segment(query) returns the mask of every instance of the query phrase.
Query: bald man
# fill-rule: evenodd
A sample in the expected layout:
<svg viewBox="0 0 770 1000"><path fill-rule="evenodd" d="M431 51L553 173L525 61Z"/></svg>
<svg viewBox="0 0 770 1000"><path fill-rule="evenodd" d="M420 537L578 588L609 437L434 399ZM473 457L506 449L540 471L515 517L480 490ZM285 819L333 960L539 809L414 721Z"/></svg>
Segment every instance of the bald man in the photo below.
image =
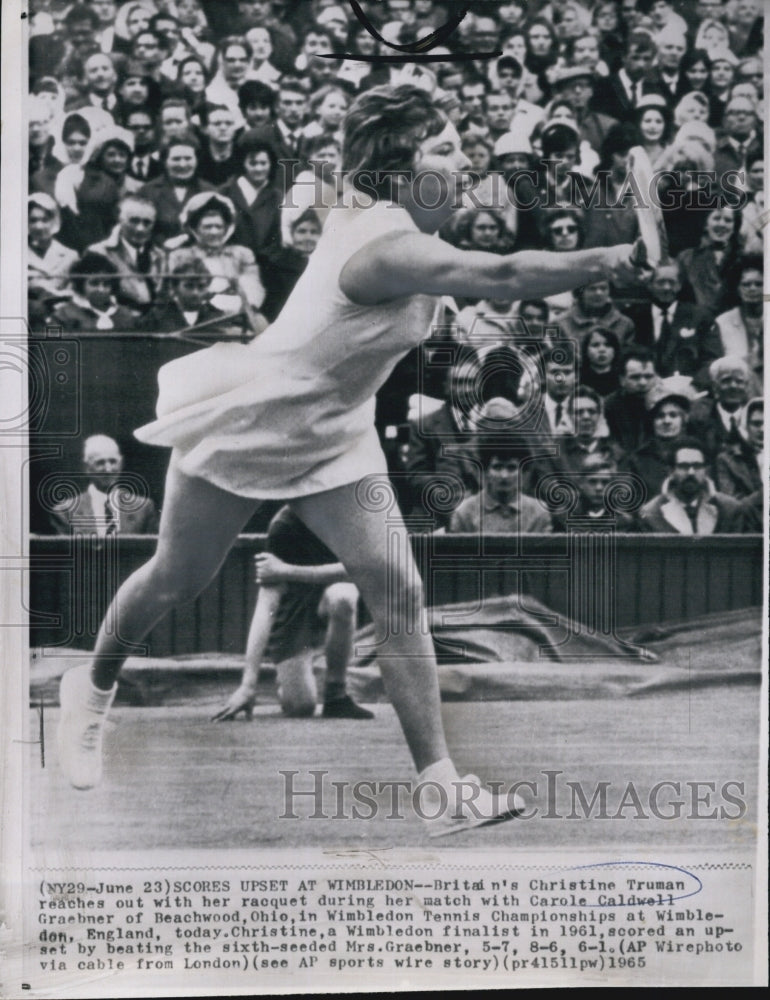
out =
<svg viewBox="0 0 770 1000"><path fill-rule="evenodd" d="M101 537L119 534L155 534L158 528L158 513L154 504L142 488L143 484L139 476L120 477L123 470L123 457L116 441L104 435L95 435L86 439L83 446L82 473L65 483L64 476L58 485L59 491L66 485L79 486L86 485L84 489L56 505L50 513L50 523L56 534L89 534Z"/></svg>

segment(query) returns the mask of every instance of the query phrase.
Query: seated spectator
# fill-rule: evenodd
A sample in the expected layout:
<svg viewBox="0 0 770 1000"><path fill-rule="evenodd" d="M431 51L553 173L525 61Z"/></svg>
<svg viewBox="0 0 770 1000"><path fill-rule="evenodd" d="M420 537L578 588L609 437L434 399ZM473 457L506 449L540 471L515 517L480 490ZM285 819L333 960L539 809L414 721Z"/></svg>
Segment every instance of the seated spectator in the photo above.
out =
<svg viewBox="0 0 770 1000"><path fill-rule="evenodd" d="M612 72L606 77L596 81L590 103L591 107L618 121L628 121L640 99L652 90L647 83L647 76L651 69L656 51L655 45L649 33L640 31L632 31L628 37L622 57L622 67ZM599 7L606 8L607 4L600 3ZM614 16L617 24L617 8Z"/></svg>
<svg viewBox="0 0 770 1000"><path fill-rule="evenodd" d="M748 402L745 411L745 424L741 438L723 446L716 458L716 484L719 491L739 499L747 499L763 491L766 474L764 463L764 400L760 397L755 397Z"/></svg>
<svg viewBox="0 0 770 1000"><path fill-rule="evenodd" d="M734 276L737 289L738 306L717 316L715 322L721 344L721 354L742 357L749 367L757 391L761 391L763 384L763 261L760 255L742 257L737 264Z"/></svg>
<svg viewBox="0 0 770 1000"><path fill-rule="evenodd" d="M331 84L321 88L311 96L310 103L311 121L302 129L305 139L311 139L321 135L332 137L341 145L342 141L342 123L350 103L350 99L346 91L341 87Z"/></svg>
<svg viewBox="0 0 770 1000"><path fill-rule="evenodd" d="M479 440L479 455L483 473L483 484L479 493L465 498L451 514L447 531L453 533L470 533L480 535L501 534L550 533L552 529L551 517L547 509L536 500L521 491L520 474L521 449L508 446L493 438L488 444Z"/></svg>
<svg viewBox="0 0 770 1000"><path fill-rule="evenodd" d="M91 54L83 61L79 95L75 98L67 100L66 111L73 111L89 106L100 108L114 115L118 102L116 91L118 82L118 75L113 57L106 53L99 51Z"/></svg>
<svg viewBox="0 0 770 1000"><path fill-rule="evenodd" d="M164 174L140 188L140 194L153 203L156 209L156 239L160 242L180 235L182 227L181 214L191 199L203 193L213 191L213 187L198 176L199 143L191 133L186 136L170 139L160 147L160 159Z"/></svg>
<svg viewBox="0 0 770 1000"><path fill-rule="evenodd" d="M278 183L283 192L287 192L294 183L297 163L305 161L307 142L302 133L306 115L308 99L305 90L299 81L289 78L283 78L279 86L275 121L258 128L259 137L272 145L279 163Z"/></svg>
<svg viewBox="0 0 770 1000"><path fill-rule="evenodd" d="M762 254L764 249L763 241L765 222L765 212L766 208L764 186L764 152L755 151L746 155L746 189L747 200L742 209L740 237L744 252L748 254Z"/></svg>
<svg viewBox="0 0 770 1000"><path fill-rule="evenodd" d="M710 384L710 396L696 401L693 405L688 423L688 432L700 441L710 462L714 462L718 454L726 444L740 443L740 430L745 420L745 408L750 395L750 371L743 357L728 355L715 360L709 367Z"/></svg>
<svg viewBox="0 0 770 1000"><path fill-rule="evenodd" d="M194 135L191 114L191 103L183 97L171 97L165 99L161 104L158 117L158 145L161 150L169 145L172 139L185 139L191 137L195 139L197 151L200 147Z"/></svg>
<svg viewBox="0 0 770 1000"><path fill-rule="evenodd" d="M588 386L578 386L575 392L573 406L575 434L566 436L559 442L560 456L564 466L568 470L579 471L586 455L599 454L614 462L619 461L623 455L622 449L607 435L607 429L603 419L602 404L600 397Z"/></svg>
<svg viewBox="0 0 770 1000"><path fill-rule="evenodd" d="M510 237L503 216L498 212L492 209L470 209L464 211L454 230L454 243L464 249L482 250L489 252L504 253L510 249Z"/></svg>
<svg viewBox="0 0 770 1000"><path fill-rule="evenodd" d="M83 446L82 470L87 486L81 493L56 505L50 512L51 527L57 535L90 534L99 537L133 534L153 534L157 532L159 520L155 505L149 497L138 495L135 485L137 476L122 479L123 457L116 441L98 433L86 439Z"/></svg>
<svg viewBox="0 0 770 1000"><path fill-rule="evenodd" d="M59 158L63 164L62 170L71 165L77 165L81 163L86 153L87 148L92 135L92 129L87 118L78 112L72 112L65 117L61 124L60 140L54 148L62 150L62 154Z"/></svg>
<svg viewBox="0 0 770 1000"><path fill-rule="evenodd" d="M678 127L690 122L698 122L707 123L709 116L709 102L707 96L697 91L693 91L687 94L679 101L674 110L674 124Z"/></svg>
<svg viewBox="0 0 770 1000"><path fill-rule="evenodd" d="M664 378L677 374L694 377L697 385L705 388L708 384L708 367L712 361L726 353L711 320L692 303L679 300L682 286L678 268L671 260L659 264L649 285L650 302L629 306L628 312L635 330L635 342L651 349L657 373Z"/></svg>
<svg viewBox="0 0 770 1000"><path fill-rule="evenodd" d="M711 113L709 119L709 124L716 129L721 127L725 110L735 78L735 71L738 60L729 48L721 47L708 50L711 58L711 65L709 85L711 100Z"/></svg>
<svg viewBox="0 0 770 1000"><path fill-rule="evenodd" d="M291 224L288 244L280 247L261 259L260 267L266 289L266 296L261 309L262 314L271 322L277 317L295 285L306 268L309 256L314 251L321 236L322 226L315 209L308 208L297 218Z"/></svg>
<svg viewBox="0 0 770 1000"><path fill-rule="evenodd" d="M446 526L451 512L467 496L478 492L481 480L478 457L475 449L479 379L479 363L475 352L461 348L454 363L448 371L443 404L437 409L410 422L409 448L406 468L415 505L411 513L413 517L428 518L438 526ZM440 510L436 510L430 499L433 489L444 495Z"/></svg>
<svg viewBox="0 0 770 1000"><path fill-rule="evenodd" d="M101 135L94 145L83 167L83 177L75 192L75 212L71 215L67 209L66 242L79 251L107 237L117 222L120 202L125 195L136 192L141 186L141 182L130 176L128 170L133 148L133 136L126 129L115 129L111 134Z"/></svg>
<svg viewBox="0 0 770 1000"><path fill-rule="evenodd" d="M254 129L269 125L274 120L277 95L274 89L259 81L253 80L246 80L238 90L238 97L239 107L247 129Z"/></svg>
<svg viewBox="0 0 770 1000"><path fill-rule="evenodd" d="M616 462L610 455L599 451L582 456L574 483L579 495L569 510L560 509L552 514L553 530L559 532L586 530L586 521L598 521L597 526L612 526L622 533L631 533L639 530L637 511L629 510L625 502L622 507L615 501L620 491L625 495L629 492L627 484L619 474Z"/></svg>
<svg viewBox="0 0 770 1000"><path fill-rule="evenodd" d="M323 227L332 208L340 204L343 176L341 170L341 146L334 137L319 135L303 144L309 163L309 168L295 173L292 186L282 201L281 214L281 230L283 242L288 245L291 241L291 227L296 220L311 208ZM263 130L254 130L257 141L266 142ZM280 169L276 176L280 192Z"/></svg>
<svg viewBox="0 0 770 1000"><path fill-rule="evenodd" d="M147 30L156 11L153 3L135 2L137 3L124 3L118 10L114 25L115 42L113 46L114 50L127 55L131 53L134 39L143 31Z"/></svg>
<svg viewBox="0 0 770 1000"><path fill-rule="evenodd" d="M617 335L611 330L599 326L592 329L582 341L579 377L579 384L594 390L600 398L605 399L619 390L622 365L622 348Z"/></svg>
<svg viewBox="0 0 770 1000"><path fill-rule="evenodd" d="M207 100L212 104L227 106L234 113L238 125L243 124L238 101L238 90L248 77L253 51L252 46L243 36L231 35L222 39L219 43L214 64L214 76L206 89Z"/></svg>
<svg viewBox="0 0 770 1000"><path fill-rule="evenodd" d="M526 175L519 178L515 191L519 204L528 208L519 210L518 216L517 249L543 248L543 234L547 228L549 220L546 213L554 206L572 207L575 212L575 190L580 139L577 130L570 121L547 122L543 127L540 137L542 155L533 176Z"/></svg>
<svg viewBox="0 0 770 1000"><path fill-rule="evenodd" d="M740 216L733 209L724 206L710 210L706 216L704 233L699 247L682 251L677 258L683 285L681 296L683 300L693 302L713 320L729 303L725 288L728 278L734 270L739 256L739 236Z"/></svg>
<svg viewBox="0 0 770 1000"><path fill-rule="evenodd" d="M230 200L215 192L203 192L191 198L182 210L180 222L184 230L183 236L174 238L166 243L169 254L168 266L171 271L177 263L176 256L180 250L193 248L215 280L212 284L212 304L226 312L236 312L242 307L248 310L258 310L265 298L265 291L253 252L247 248L230 242L235 226L235 207Z"/></svg>
<svg viewBox="0 0 770 1000"><path fill-rule="evenodd" d="M742 533L746 528L750 514L749 501L742 502L717 491L707 472L707 462L703 447L697 439L684 437L680 440L672 453L669 477L663 483L659 494L642 507L640 514L640 524L643 531L655 533L675 533L683 535L706 535L728 533Z"/></svg>
<svg viewBox="0 0 770 1000"><path fill-rule="evenodd" d="M611 127L603 141L597 177L602 184L603 195L606 199L605 205L593 205L585 212L585 246L589 248L634 242L639 234L639 228L634 197L628 197L627 181L630 168L630 150L639 144L637 129L632 124L624 123ZM616 289L618 294L631 295L635 292L633 288Z"/></svg>
<svg viewBox="0 0 770 1000"><path fill-rule="evenodd" d="M596 153L600 152L609 130L617 124L617 120L600 110L592 108L591 101L596 79L596 72L585 65L561 66L555 70L553 81L553 91L556 98L566 100L570 105L576 117L576 123L581 141L586 141Z"/></svg>
<svg viewBox="0 0 770 1000"><path fill-rule="evenodd" d="M565 336L574 340L580 349L591 330L600 327L604 330L611 330L621 345L630 342L634 335L634 324L629 318L618 310L611 297L609 281L603 280L573 290L574 304L559 320L559 327Z"/></svg>
<svg viewBox="0 0 770 1000"><path fill-rule="evenodd" d="M101 254L87 252L70 268L70 280L73 291L71 299L56 305L53 311L53 322L69 333L100 331L113 331L120 332L134 330L136 323L136 313L118 304L116 297L119 285L118 269L108 258Z"/></svg>
<svg viewBox="0 0 770 1000"><path fill-rule="evenodd" d="M215 46L197 35L194 29L181 23L179 16L174 16L167 11L157 14L152 20L150 27L163 38L165 58L161 64L161 73L170 80L179 80L179 66L191 57L195 58L207 72L212 65L216 52Z"/></svg>
<svg viewBox="0 0 770 1000"><path fill-rule="evenodd" d="M134 147L129 166L129 172L131 176L143 184L153 179L163 173L155 137L155 121L152 113L145 109L137 109L130 110L125 119L125 126L134 138Z"/></svg>
<svg viewBox="0 0 770 1000"><path fill-rule="evenodd" d="M604 409L605 418L611 435L626 452L631 452L643 444L648 435L649 419L644 399L657 378L652 354L648 348L634 345L626 349L622 358L620 381L620 388L606 399Z"/></svg>
<svg viewBox="0 0 770 1000"><path fill-rule="evenodd" d="M29 98L27 105L28 111L27 129L28 133L28 175L31 192L42 192L53 195L56 177L64 164L52 153L55 141L52 131L54 120L54 109L50 102L39 96Z"/></svg>
<svg viewBox="0 0 770 1000"><path fill-rule="evenodd" d="M209 80L209 75L207 67L196 55L188 55L177 64L175 80L182 98L188 106L196 123L200 125L200 112L207 103L206 90Z"/></svg>
<svg viewBox="0 0 770 1000"><path fill-rule="evenodd" d="M236 142L234 159L236 166L235 177L220 190L234 204L237 214L232 241L250 249L259 260L281 248L281 194L276 185L277 162L272 146L260 139L255 130L248 130L240 135Z"/></svg>
<svg viewBox="0 0 770 1000"><path fill-rule="evenodd" d="M679 441L685 436L687 419L695 395L689 380L678 375L655 383L646 395L645 404L649 413L651 432L649 439L624 459L621 466L639 477L645 485L647 498L651 498L659 493L663 482L669 474L673 450L677 447Z"/></svg>
<svg viewBox="0 0 770 1000"><path fill-rule="evenodd" d="M652 94L642 98L641 102L636 107L633 118L633 122L637 128L641 140L640 144L646 155L650 164L655 167L663 152L671 142L673 137L673 117L670 107L662 95Z"/></svg>
<svg viewBox="0 0 770 1000"><path fill-rule="evenodd" d="M52 295L58 294L67 286L69 270L79 256L75 251L64 246L55 239L61 224L59 208L55 200L45 193L33 193L28 196L28 228L27 273L28 289L40 288Z"/></svg>
<svg viewBox="0 0 770 1000"><path fill-rule="evenodd" d="M111 112L116 123L126 126L126 119L133 110L146 110L156 115L163 102L163 94L156 80L146 72L142 64L131 61L122 66L119 74L117 90L117 101Z"/></svg>
<svg viewBox="0 0 770 1000"><path fill-rule="evenodd" d="M175 332L200 327L212 333L220 326L216 321L225 318L225 313L208 302L208 295L212 280L211 275L203 261L192 252L176 251L173 267L168 276L169 298L164 302L156 305L139 321L138 328L151 333Z"/></svg>
<svg viewBox="0 0 770 1000"><path fill-rule="evenodd" d="M153 243L156 220L156 208L152 202L137 194L125 196L120 202L118 223L108 238L91 246L90 251L103 255L117 268L120 278L117 295L120 302L140 313L146 311L153 301L159 296L165 269L166 253Z"/></svg>
<svg viewBox="0 0 770 1000"><path fill-rule="evenodd" d="M236 119L231 109L223 105L204 104L200 111L200 118L202 138L198 164L198 177L217 188L225 184L235 176L237 165L235 153L235 139L237 128Z"/></svg>
<svg viewBox="0 0 770 1000"><path fill-rule="evenodd" d="M518 349L516 341L523 337L530 338L530 332L521 322L515 301L510 300L481 299L476 304L467 306L458 313L456 319L457 330L456 339L461 343L473 346L477 351L496 346L508 346L514 349Z"/></svg>
<svg viewBox="0 0 770 1000"><path fill-rule="evenodd" d="M739 96L730 96L725 106L722 125L723 133L715 152L715 167L717 174L717 183L724 189L727 182L725 175L733 172L733 186L736 172L745 175L747 155L763 151L763 143L759 128L756 106L751 98Z"/></svg>

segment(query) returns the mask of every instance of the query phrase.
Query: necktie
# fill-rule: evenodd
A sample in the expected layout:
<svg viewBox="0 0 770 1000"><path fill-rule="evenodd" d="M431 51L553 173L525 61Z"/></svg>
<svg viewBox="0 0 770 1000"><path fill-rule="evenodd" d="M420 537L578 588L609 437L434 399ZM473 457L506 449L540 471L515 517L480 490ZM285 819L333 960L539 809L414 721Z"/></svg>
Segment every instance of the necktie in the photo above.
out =
<svg viewBox="0 0 770 1000"><path fill-rule="evenodd" d="M662 312L662 321L660 326L659 339L661 341L665 341L671 336L672 328L667 312Z"/></svg>
<svg viewBox="0 0 770 1000"><path fill-rule="evenodd" d="M561 402L557 402L555 412L555 430L557 430L560 426L563 418L564 412L563 404Z"/></svg>
<svg viewBox="0 0 770 1000"><path fill-rule="evenodd" d="M144 157L136 156L134 160L134 172L138 179L145 179L147 175L147 166Z"/></svg>
<svg viewBox="0 0 770 1000"><path fill-rule="evenodd" d="M139 272L146 275L150 272L152 262L151 253L149 245L146 245L137 251L136 265Z"/></svg>
<svg viewBox="0 0 770 1000"><path fill-rule="evenodd" d="M739 432L737 418L731 414L729 424L730 422L730 427L729 436L736 439L740 436Z"/></svg>
<svg viewBox="0 0 770 1000"><path fill-rule="evenodd" d="M698 534L697 515L699 506L697 502L696 503L685 505L685 509L691 524L693 532L693 534Z"/></svg>
<svg viewBox="0 0 770 1000"><path fill-rule="evenodd" d="M105 503L105 518L106 524L105 535L109 536L117 534L118 527L114 509L108 497Z"/></svg>

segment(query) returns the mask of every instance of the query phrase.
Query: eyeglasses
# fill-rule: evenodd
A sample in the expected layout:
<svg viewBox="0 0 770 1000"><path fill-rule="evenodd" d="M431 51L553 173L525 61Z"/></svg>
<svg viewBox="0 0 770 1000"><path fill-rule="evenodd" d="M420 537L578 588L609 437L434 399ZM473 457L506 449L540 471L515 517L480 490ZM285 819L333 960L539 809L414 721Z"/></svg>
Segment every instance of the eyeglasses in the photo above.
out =
<svg viewBox="0 0 770 1000"><path fill-rule="evenodd" d="M756 280L744 280L739 283L739 287L744 288L762 288L762 281Z"/></svg>
<svg viewBox="0 0 770 1000"><path fill-rule="evenodd" d="M550 230L553 235L565 235L577 233L578 229L577 225L567 225L563 226L553 226Z"/></svg>
<svg viewBox="0 0 770 1000"><path fill-rule="evenodd" d="M701 470L705 468L705 462L677 462L675 468L682 470L687 470L691 469L696 470Z"/></svg>

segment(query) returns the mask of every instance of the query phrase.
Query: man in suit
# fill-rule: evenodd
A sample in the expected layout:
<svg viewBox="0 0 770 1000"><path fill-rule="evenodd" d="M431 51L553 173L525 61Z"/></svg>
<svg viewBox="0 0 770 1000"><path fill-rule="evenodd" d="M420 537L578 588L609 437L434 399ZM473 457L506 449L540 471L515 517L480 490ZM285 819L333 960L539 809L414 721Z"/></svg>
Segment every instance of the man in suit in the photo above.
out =
<svg viewBox="0 0 770 1000"><path fill-rule="evenodd" d="M667 24L654 38L657 49L656 64L646 77L647 93L652 92L661 94L666 100L671 108L675 107L684 95L692 89L685 75L679 71L687 46L686 33L674 24Z"/></svg>
<svg viewBox="0 0 770 1000"><path fill-rule="evenodd" d="M94 245L89 250L105 256L117 267L121 276L117 297L119 302L145 313L160 292L166 257L164 251L153 245L152 239L156 223L157 212L154 204L146 198L136 195L126 195L120 203L118 224L108 238Z"/></svg>
<svg viewBox="0 0 770 1000"><path fill-rule="evenodd" d="M695 438L683 438L672 453L671 475L662 486L660 494L647 503L640 512L640 523L643 531L654 533L675 533L685 535L704 535L728 533L743 533L749 513L749 505L717 491L707 473L706 455L701 444Z"/></svg>
<svg viewBox="0 0 770 1000"><path fill-rule="evenodd" d="M430 517L437 526L446 526L451 513L467 496L478 492L481 484L481 468L476 449L476 414L473 402L477 400L480 367L474 351L461 351L448 373L445 401L440 408L411 422L406 470L414 499L413 516ZM431 503L430 492L433 487L442 499L440 512ZM451 498L444 503L447 494Z"/></svg>
<svg viewBox="0 0 770 1000"><path fill-rule="evenodd" d="M725 108L723 119L724 132L717 146L714 156L714 164L718 183L723 184L723 175L729 171L739 172L745 175L747 155L762 150L763 144L759 131L756 107L748 97L737 96L730 99Z"/></svg>
<svg viewBox="0 0 770 1000"><path fill-rule="evenodd" d="M125 126L132 134L134 138L134 148L129 164L129 175L145 183L155 179L162 174L162 167L156 141L154 115L146 108L137 108L128 112L125 119Z"/></svg>
<svg viewBox="0 0 770 1000"><path fill-rule="evenodd" d="M307 110L307 95L299 82L290 78L285 78L280 82L276 107L276 120L256 130L259 139L270 144L275 152L279 165L277 180L278 185L285 194L291 188L298 165L303 159L305 148L305 141L302 131Z"/></svg>
<svg viewBox="0 0 770 1000"><path fill-rule="evenodd" d="M80 494L56 505L50 513L51 526L56 534L87 534L105 537L120 534L152 534L158 531L158 513L152 500L139 494L128 483L119 481L123 467L123 457L116 441L104 435L93 435L84 441L83 456L83 473L88 485Z"/></svg>
<svg viewBox="0 0 770 1000"><path fill-rule="evenodd" d="M589 104L590 108L618 121L627 121L639 100L644 94L652 92L646 82L646 78L651 69L656 52L656 47L650 35L645 31L634 31L629 36L623 57L621 70L596 80Z"/></svg>
<svg viewBox="0 0 770 1000"><path fill-rule="evenodd" d="M750 372L747 364L741 357L729 355L717 359L708 367L711 381L711 397L694 402L688 423L688 432L700 441L708 458L712 463L725 445L739 443L741 439L740 430L745 417L745 410L749 396Z"/></svg>
<svg viewBox="0 0 770 1000"><path fill-rule="evenodd" d="M67 101L66 108L67 112L89 107L96 107L112 113L115 109L118 102L116 92L118 77L113 57L105 52L99 51L93 53L84 61L80 83L81 92L79 96Z"/></svg>
<svg viewBox="0 0 770 1000"><path fill-rule="evenodd" d="M645 400L645 396L657 378L652 353L649 348L642 346L632 346L624 352L620 380L620 389L606 398L604 409L605 418L612 437L618 442L625 452L631 452L637 449L647 438L649 431L649 423Z"/></svg>
<svg viewBox="0 0 770 1000"><path fill-rule="evenodd" d="M679 301L681 279L677 265L669 260L658 266L648 287L651 301L630 306L627 312L635 327L635 342L651 349L657 374L663 378L676 374L691 376L701 389L709 385L708 365L723 354L719 335L712 322L694 304Z"/></svg>

